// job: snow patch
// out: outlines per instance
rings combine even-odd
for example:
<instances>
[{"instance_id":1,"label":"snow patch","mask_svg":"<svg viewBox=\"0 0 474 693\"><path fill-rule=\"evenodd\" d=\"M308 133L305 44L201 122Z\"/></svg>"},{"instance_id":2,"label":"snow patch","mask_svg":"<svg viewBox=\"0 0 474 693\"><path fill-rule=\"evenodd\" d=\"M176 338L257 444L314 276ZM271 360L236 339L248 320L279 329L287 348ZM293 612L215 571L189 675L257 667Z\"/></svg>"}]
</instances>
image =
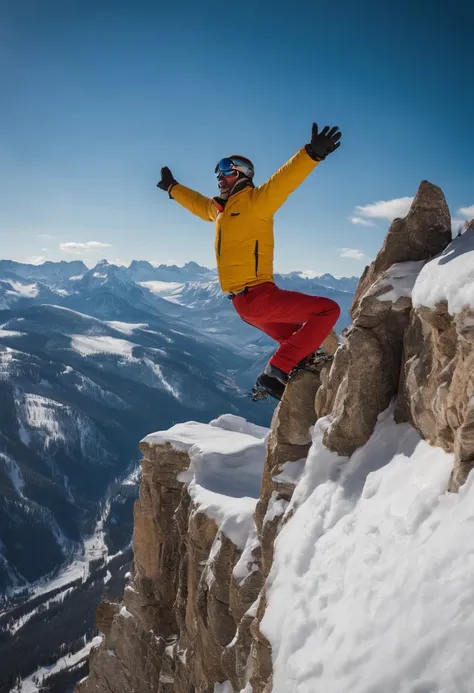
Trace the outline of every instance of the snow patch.
<instances>
[{"instance_id":1,"label":"snow patch","mask_svg":"<svg viewBox=\"0 0 474 693\"><path fill-rule=\"evenodd\" d=\"M59 424L58 417L58 413L62 411L71 411L67 406L54 400L30 393L25 393L22 410L24 412L26 425L30 428L40 430L44 435L44 444L47 449L53 441L61 440L65 442L65 434ZM25 429L22 421L21 426Z\"/></svg>"},{"instance_id":2,"label":"snow patch","mask_svg":"<svg viewBox=\"0 0 474 693\"><path fill-rule=\"evenodd\" d=\"M273 491L269 499L267 510L264 517L263 524L264 525L270 522L279 517L283 516L289 504L289 502L283 498L279 498L277 492Z\"/></svg>"},{"instance_id":3,"label":"snow patch","mask_svg":"<svg viewBox=\"0 0 474 693\"><path fill-rule=\"evenodd\" d=\"M377 294L377 299L383 302L388 301L396 303L399 298L404 297L411 297L414 285L425 261L413 261L409 262L396 263L386 270L365 295L371 295L386 287L386 292Z\"/></svg>"},{"instance_id":4,"label":"snow patch","mask_svg":"<svg viewBox=\"0 0 474 693\"><path fill-rule=\"evenodd\" d=\"M139 285L147 289L152 293L158 296L163 297L169 298L169 295L183 287L182 283L175 282L155 281L150 281L138 282Z\"/></svg>"},{"instance_id":5,"label":"snow patch","mask_svg":"<svg viewBox=\"0 0 474 693\"><path fill-rule=\"evenodd\" d=\"M89 356L99 354L113 354L127 357L131 357L135 345L128 341L107 336L90 336L77 334L71 336L71 348L78 352L83 356Z\"/></svg>"},{"instance_id":6,"label":"snow patch","mask_svg":"<svg viewBox=\"0 0 474 693\"><path fill-rule=\"evenodd\" d=\"M215 521L221 531L242 551L254 526L253 516L259 495L265 457L265 439L268 429L251 424L241 417L225 415L207 424L192 422L174 425L171 429L150 434L142 441L152 445L161 445L169 443L176 449L188 453L190 464L187 470L179 475L178 480L188 484L188 491L196 508L195 512L202 512Z\"/></svg>"},{"instance_id":7,"label":"snow patch","mask_svg":"<svg viewBox=\"0 0 474 693\"><path fill-rule=\"evenodd\" d=\"M106 324L119 331L129 336L133 336L135 330L142 329L146 329L150 326L145 323L130 323L118 321L106 321Z\"/></svg>"},{"instance_id":8,"label":"snow patch","mask_svg":"<svg viewBox=\"0 0 474 693\"><path fill-rule=\"evenodd\" d=\"M46 684L48 678L53 675L59 672L70 668L88 656L93 647L98 647L103 640L103 636L96 636L93 640L88 643L80 650L73 654L62 657L52 666L48 667L41 667L33 674L23 680L20 691L23 693L36 693L42 688L38 688L36 681L38 681L40 686L42 681Z\"/></svg>"},{"instance_id":9,"label":"snow patch","mask_svg":"<svg viewBox=\"0 0 474 693\"><path fill-rule=\"evenodd\" d=\"M180 400L181 394L179 390L174 386L173 386L169 380L164 377L162 367L158 364L154 363L151 359L147 358L143 358L143 362L149 366L158 378L164 389L174 396L176 399Z\"/></svg>"},{"instance_id":10,"label":"snow patch","mask_svg":"<svg viewBox=\"0 0 474 693\"><path fill-rule=\"evenodd\" d=\"M259 567L253 555L253 552L258 550L260 543L255 525L254 523L249 532L244 548L240 557L233 570L233 576L240 586L244 582L251 573L259 569Z\"/></svg>"},{"instance_id":11,"label":"snow patch","mask_svg":"<svg viewBox=\"0 0 474 693\"><path fill-rule=\"evenodd\" d=\"M25 333L17 331L11 330L7 330L0 327L0 338L9 338L20 337L25 335Z\"/></svg>"},{"instance_id":12,"label":"snow patch","mask_svg":"<svg viewBox=\"0 0 474 693\"><path fill-rule=\"evenodd\" d=\"M295 461L287 461L282 465L280 473L272 478L275 483L282 483L297 484L300 480L303 474L306 462L306 459L302 459Z\"/></svg>"},{"instance_id":13,"label":"snow patch","mask_svg":"<svg viewBox=\"0 0 474 693\"><path fill-rule=\"evenodd\" d=\"M23 297L28 298L35 298L39 293L38 289L37 284L22 284L21 282L10 280L7 281L13 288L15 293ZM8 291L5 293L14 293L9 291Z\"/></svg>"},{"instance_id":14,"label":"snow patch","mask_svg":"<svg viewBox=\"0 0 474 693\"><path fill-rule=\"evenodd\" d=\"M214 687L214 692L212 693L233 693L233 689L231 684L230 681L226 681L222 683L216 683Z\"/></svg>"},{"instance_id":15,"label":"snow patch","mask_svg":"<svg viewBox=\"0 0 474 693\"><path fill-rule=\"evenodd\" d=\"M459 313L464 309L469 308L474 309L474 232L468 229L464 234L454 239L441 254L426 264L421 271L413 289L413 307L425 306L434 309L439 302L446 301L448 305L448 312L452 315Z\"/></svg>"},{"instance_id":16,"label":"snow patch","mask_svg":"<svg viewBox=\"0 0 474 693\"><path fill-rule=\"evenodd\" d=\"M263 439L269 434L269 429L265 427L248 422L244 417L231 414L224 414L211 421L209 425L226 430L238 433L241 433L252 436L258 439Z\"/></svg>"},{"instance_id":17,"label":"snow patch","mask_svg":"<svg viewBox=\"0 0 474 693\"><path fill-rule=\"evenodd\" d=\"M474 662L470 656L470 634L474 628L474 584L471 577L474 570L474 477L472 473L458 494L446 493L454 456L427 444L409 424L394 424L392 407L381 415L370 441L348 458L342 458L323 447L323 434L330 421L321 418L315 426L312 445L302 477L288 509L296 512L281 530L276 543L274 562L268 581L268 607L261 626L272 647L274 670L273 693L324 691L328 693L366 693L384 690L400 693L470 691L474 674Z\"/></svg>"},{"instance_id":18,"label":"snow patch","mask_svg":"<svg viewBox=\"0 0 474 693\"><path fill-rule=\"evenodd\" d=\"M192 481L188 487L188 492L193 502L196 506L194 513L201 512L215 521L219 528L239 549L243 550L253 525L253 516L257 502L255 498L246 497L240 498L231 497L210 491Z\"/></svg>"},{"instance_id":19,"label":"snow patch","mask_svg":"<svg viewBox=\"0 0 474 693\"><path fill-rule=\"evenodd\" d=\"M182 424L178 424L166 431L155 432L145 437L143 442L153 445L171 444L175 449L188 452L190 463L188 470L179 475L179 480L186 483L193 481L204 488L219 494L239 498L243 495L258 499L265 456L265 440L255 438L255 436L223 429L218 426L192 422Z\"/></svg>"},{"instance_id":20,"label":"snow patch","mask_svg":"<svg viewBox=\"0 0 474 693\"><path fill-rule=\"evenodd\" d=\"M22 492L24 487L24 482L19 466L9 455L0 452L0 460L3 461L7 475L9 478L14 488L20 497L24 497Z\"/></svg>"}]
</instances>

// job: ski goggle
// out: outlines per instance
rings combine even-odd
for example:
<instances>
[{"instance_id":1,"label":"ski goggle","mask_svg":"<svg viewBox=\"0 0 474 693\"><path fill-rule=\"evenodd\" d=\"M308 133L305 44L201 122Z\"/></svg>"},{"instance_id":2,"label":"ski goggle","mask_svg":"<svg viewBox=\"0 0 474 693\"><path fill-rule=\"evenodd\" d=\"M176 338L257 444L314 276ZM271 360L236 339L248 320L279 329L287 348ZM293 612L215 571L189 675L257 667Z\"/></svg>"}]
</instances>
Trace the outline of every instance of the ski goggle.
<instances>
[{"instance_id":1,"label":"ski goggle","mask_svg":"<svg viewBox=\"0 0 474 693\"><path fill-rule=\"evenodd\" d=\"M240 172L251 179L254 174L253 167L246 162L236 157L234 158L224 158L220 160L216 166L215 171L217 178L224 177L233 176Z\"/></svg>"}]
</instances>

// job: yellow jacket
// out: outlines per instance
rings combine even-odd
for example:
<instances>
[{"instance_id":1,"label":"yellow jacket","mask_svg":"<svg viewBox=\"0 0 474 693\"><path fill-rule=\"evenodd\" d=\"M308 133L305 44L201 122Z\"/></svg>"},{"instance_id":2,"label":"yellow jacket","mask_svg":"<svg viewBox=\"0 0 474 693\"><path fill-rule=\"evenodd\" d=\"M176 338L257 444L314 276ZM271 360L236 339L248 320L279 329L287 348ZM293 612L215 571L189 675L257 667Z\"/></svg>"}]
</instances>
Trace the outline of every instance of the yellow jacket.
<instances>
[{"instance_id":1,"label":"yellow jacket","mask_svg":"<svg viewBox=\"0 0 474 693\"><path fill-rule=\"evenodd\" d=\"M249 186L231 196L226 203L223 213L219 211L214 200L179 184L173 185L170 195L185 208L206 221L216 221L215 244L217 267L220 285L224 292L238 292L246 286L253 286L264 282L273 281L273 256L274 250L273 215L316 166L318 162L312 160L303 147L263 185L256 188Z\"/></svg>"}]
</instances>

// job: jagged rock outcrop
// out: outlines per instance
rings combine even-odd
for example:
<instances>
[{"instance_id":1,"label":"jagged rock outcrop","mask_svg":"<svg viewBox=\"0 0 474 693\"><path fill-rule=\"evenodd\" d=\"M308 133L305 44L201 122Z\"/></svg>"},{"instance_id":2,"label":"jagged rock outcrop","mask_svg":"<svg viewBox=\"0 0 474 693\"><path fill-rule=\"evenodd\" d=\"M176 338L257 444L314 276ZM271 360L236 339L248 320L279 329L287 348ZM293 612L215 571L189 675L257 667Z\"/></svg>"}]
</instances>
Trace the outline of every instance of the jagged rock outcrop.
<instances>
[{"instance_id":1,"label":"jagged rock outcrop","mask_svg":"<svg viewBox=\"0 0 474 693\"><path fill-rule=\"evenodd\" d=\"M326 446L342 455L349 455L369 440L378 416L388 405L398 390L404 333L410 319L411 307L411 289L424 262L443 250L451 239L451 226L449 209L441 189L423 180L420 186L407 216L392 222L381 250L374 262L366 269L361 278L351 311L353 323L346 332L343 344L336 354L334 365L318 392L316 403L318 416L331 414L332 422L325 435Z\"/></svg>"},{"instance_id":2,"label":"jagged rock outcrop","mask_svg":"<svg viewBox=\"0 0 474 693\"><path fill-rule=\"evenodd\" d=\"M336 357L316 372L301 372L291 379L266 436L250 425L227 420L211 423L204 443L171 431L141 443L143 476L135 511L134 566L122 603L101 605L96 621L104 636L101 646L91 654L91 674L78 687L79 693L271 693L273 665L271 645L262 629L277 535L293 515L287 511L312 443L311 429L319 417L325 416L324 444L341 463L369 440L380 414L397 398L396 421L411 423L427 441L456 454L451 489L458 489L474 464L474 310L451 297L437 301L423 289L424 276L454 257L474 249L474 227L446 249L451 240L450 214L442 191L423 180L407 217L393 221L380 253L361 278L351 312L354 324L344 333L340 347L332 334L324 347ZM223 468L211 477L221 451L223 431L233 438L227 455L235 455L229 469L236 480L246 467L234 467L235 461L251 460L261 474L261 485L252 498L240 499L236 489L226 489Z\"/></svg>"},{"instance_id":3,"label":"jagged rock outcrop","mask_svg":"<svg viewBox=\"0 0 474 693\"><path fill-rule=\"evenodd\" d=\"M423 271L427 276L424 284L436 287L447 282L447 278L437 276L449 262L454 266L449 281L460 283L452 291L452 306L448 305L448 300L433 300L433 306L419 305L412 311L409 326L405 334L402 377L398 404L400 420L409 420L427 441L455 454L455 461L450 488L455 491L464 483L474 463L474 309L469 303L469 282L472 258L474 254L474 219L466 227L465 234L455 239L437 263L431 263ZM425 300L422 282L420 291L416 292L414 298L420 301Z\"/></svg>"}]
</instances>

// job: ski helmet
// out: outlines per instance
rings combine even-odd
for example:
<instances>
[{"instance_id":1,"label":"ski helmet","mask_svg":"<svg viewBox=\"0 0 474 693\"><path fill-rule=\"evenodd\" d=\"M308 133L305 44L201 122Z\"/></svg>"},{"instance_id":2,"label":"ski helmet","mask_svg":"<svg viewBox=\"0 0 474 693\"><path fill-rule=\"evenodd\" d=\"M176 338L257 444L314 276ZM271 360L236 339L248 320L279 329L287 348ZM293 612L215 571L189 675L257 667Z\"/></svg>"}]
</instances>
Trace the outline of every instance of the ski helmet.
<instances>
[{"instance_id":1,"label":"ski helmet","mask_svg":"<svg viewBox=\"0 0 474 693\"><path fill-rule=\"evenodd\" d=\"M254 167L252 162L247 158L240 155L232 155L232 156L221 159L216 166L215 173L218 178L222 176L231 176L236 171L242 174L249 179L253 179L254 173Z\"/></svg>"}]
</instances>

